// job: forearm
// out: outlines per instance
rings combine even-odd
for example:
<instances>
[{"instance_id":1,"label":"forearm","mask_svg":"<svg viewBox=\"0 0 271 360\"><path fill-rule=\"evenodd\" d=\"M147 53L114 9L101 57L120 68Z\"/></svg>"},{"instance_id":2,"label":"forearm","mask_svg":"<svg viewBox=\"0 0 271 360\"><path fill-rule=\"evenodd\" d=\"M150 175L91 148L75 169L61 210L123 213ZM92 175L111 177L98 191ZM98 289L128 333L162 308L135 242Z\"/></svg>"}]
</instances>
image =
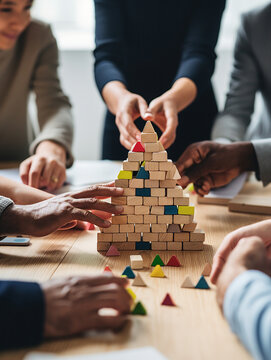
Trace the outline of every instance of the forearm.
<instances>
[{"instance_id":1,"label":"forearm","mask_svg":"<svg viewBox=\"0 0 271 360\"><path fill-rule=\"evenodd\" d=\"M174 102L176 104L177 112L181 111L191 104L195 99L197 95L197 89L196 85L193 81L188 78L181 78L177 80L176 80L173 85L171 89L167 91L164 95L170 97Z\"/></svg>"},{"instance_id":2,"label":"forearm","mask_svg":"<svg viewBox=\"0 0 271 360\"><path fill-rule=\"evenodd\" d=\"M119 106L119 102L121 98L122 97L129 92L126 87L122 82L118 81L109 81L104 87L102 91L102 95L106 104L108 108L112 114L116 115Z\"/></svg>"}]
</instances>

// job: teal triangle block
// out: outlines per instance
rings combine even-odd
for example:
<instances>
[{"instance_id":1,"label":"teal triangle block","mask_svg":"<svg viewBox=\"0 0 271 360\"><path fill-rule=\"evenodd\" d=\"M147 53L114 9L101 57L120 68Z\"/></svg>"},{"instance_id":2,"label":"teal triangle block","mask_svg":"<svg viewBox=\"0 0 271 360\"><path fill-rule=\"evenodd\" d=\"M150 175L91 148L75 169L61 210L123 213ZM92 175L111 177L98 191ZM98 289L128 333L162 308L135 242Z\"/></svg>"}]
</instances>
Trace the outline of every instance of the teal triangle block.
<instances>
[{"instance_id":1,"label":"teal triangle block","mask_svg":"<svg viewBox=\"0 0 271 360\"><path fill-rule=\"evenodd\" d=\"M203 275L202 275L199 280L195 287L197 289L210 289L210 288Z\"/></svg>"},{"instance_id":2,"label":"teal triangle block","mask_svg":"<svg viewBox=\"0 0 271 360\"><path fill-rule=\"evenodd\" d=\"M133 271L130 266L126 266L125 270L123 271L122 275L126 275L128 277L126 278L133 279L135 278L135 275Z\"/></svg>"},{"instance_id":3,"label":"teal triangle block","mask_svg":"<svg viewBox=\"0 0 271 360\"><path fill-rule=\"evenodd\" d=\"M136 176L137 179L149 179L149 171L146 171L144 167L140 167L140 168Z\"/></svg>"}]
</instances>

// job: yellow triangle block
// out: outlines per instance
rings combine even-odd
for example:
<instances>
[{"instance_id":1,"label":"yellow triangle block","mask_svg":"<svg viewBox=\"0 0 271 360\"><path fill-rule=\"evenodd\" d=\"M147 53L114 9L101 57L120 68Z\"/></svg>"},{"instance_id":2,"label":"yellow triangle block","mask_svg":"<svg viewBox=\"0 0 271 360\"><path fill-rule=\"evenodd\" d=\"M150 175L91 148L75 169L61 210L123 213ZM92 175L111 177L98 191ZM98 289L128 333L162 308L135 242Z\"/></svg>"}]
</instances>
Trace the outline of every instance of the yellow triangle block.
<instances>
[{"instance_id":1,"label":"yellow triangle block","mask_svg":"<svg viewBox=\"0 0 271 360\"><path fill-rule=\"evenodd\" d=\"M136 298L136 295L131 288L126 288L127 291L132 298L134 302Z\"/></svg>"},{"instance_id":2,"label":"yellow triangle block","mask_svg":"<svg viewBox=\"0 0 271 360\"><path fill-rule=\"evenodd\" d=\"M161 278L165 277L164 273L160 265L156 265L152 272L150 276L153 277L161 277Z\"/></svg>"},{"instance_id":3,"label":"yellow triangle block","mask_svg":"<svg viewBox=\"0 0 271 360\"><path fill-rule=\"evenodd\" d=\"M145 126L142 132L145 133L155 133L155 131L152 125L151 121L147 121Z\"/></svg>"}]
</instances>

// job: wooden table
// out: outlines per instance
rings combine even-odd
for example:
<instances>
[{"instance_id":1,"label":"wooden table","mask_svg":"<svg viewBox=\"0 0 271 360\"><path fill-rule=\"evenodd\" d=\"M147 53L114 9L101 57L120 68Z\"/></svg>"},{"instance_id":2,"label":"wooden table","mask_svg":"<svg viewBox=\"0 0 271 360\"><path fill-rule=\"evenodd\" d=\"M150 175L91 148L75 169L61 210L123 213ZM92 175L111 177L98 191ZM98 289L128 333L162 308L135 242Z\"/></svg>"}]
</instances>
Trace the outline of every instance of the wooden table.
<instances>
[{"instance_id":1,"label":"wooden table","mask_svg":"<svg viewBox=\"0 0 271 360\"><path fill-rule=\"evenodd\" d=\"M227 233L239 227L267 218L263 216L257 216L246 214L237 214L228 212L227 207L210 205L196 205L196 219L200 227L206 231L206 243L204 251L200 252L147 252L139 251L135 253L143 254L145 269L140 271L148 286L147 288L133 288L137 296L146 307L148 313L147 317L132 316L129 324L119 334L103 333L45 342L40 346L34 349L28 349L7 352L0 354L0 359L22 359L27 352L32 351L52 352L61 355L71 355L87 353L95 353L150 345L155 347L170 359L218 359L222 360L235 359L250 359L250 356L229 329L218 308L215 297L216 293L212 285L212 291L188 289L181 289L180 285L185 276L189 274L193 281L197 281L206 262L211 262L214 253ZM69 231L58 232L44 238L32 238L30 247L0 247L0 278L42 281L57 277L79 274L96 274L102 272L107 263L116 275L120 275L125 266L129 264L129 252L123 252L119 258L107 258L96 252L96 232ZM184 267L180 268L164 268L166 279L150 278L150 262L157 253L166 261L173 254L177 254ZM167 292L171 294L178 306L174 308L159 305ZM271 193L270 186L267 190Z\"/></svg>"}]
</instances>

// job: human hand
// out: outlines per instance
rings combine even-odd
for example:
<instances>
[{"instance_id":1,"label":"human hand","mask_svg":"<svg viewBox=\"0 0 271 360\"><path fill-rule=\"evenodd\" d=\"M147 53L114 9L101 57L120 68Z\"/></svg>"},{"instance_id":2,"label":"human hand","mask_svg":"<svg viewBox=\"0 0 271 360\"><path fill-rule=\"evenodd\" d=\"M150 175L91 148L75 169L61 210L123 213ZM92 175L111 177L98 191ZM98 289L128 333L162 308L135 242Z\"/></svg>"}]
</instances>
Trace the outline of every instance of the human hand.
<instances>
[{"instance_id":1,"label":"human hand","mask_svg":"<svg viewBox=\"0 0 271 360\"><path fill-rule=\"evenodd\" d=\"M86 221L95 224L100 227L108 227L112 224L107 220L102 219L88 210L100 210L112 214L119 214L123 211L123 207L119 205L115 205L99 200L98 197L122 196L124 190L120 188L101 186L96 185L82 190L59 195L44 201L29 205L11 205L5 210L0 218L0 223L1 235L20 234L36 236L45 236L57 230L64 225L74 220Z\"/></svg>"},{"instance_id":2,"label":"human hand","mask_svg":"<svg viewBox=\"0 0 271 360\"><path fill-rule=\"evenodd\" d=\"M22 180L24 184L29 185L35 188L45 188L51 191L58 189L62 186L66 178L66 150L62 146L51 141L43 141L37 147L35 155L32 156L23 161L20 166L20 175Z\"/></svg>"},{"instance_id":3,"label":"human hand","mask_svg":"<svg viewBox=\"0 0 271 360\"><path fill-rule=\"evenodd\" d=\"M223 269L218 278L217 283L217 300L219 305L222 310L225 295L227 290L229 286L235 278L243 272L249 270L258 270L270 276L271 276L271 261L269 257L268 259L266 248L263 241L260 237L256 236L251 236L253 237L242 238L238 243L235 248L230 255Z\"/></svg>"},{"instance_id":4,"label":"human hand","mask_svg":"<svg viewBox=\"0 0 271 360\"><path fill-rule=\"evenodd\" d=\"M128 280L124 278L119 278L115 277L110 274L103 275L88 277L72 277L65 279L50 280L42 284L41 287L44 293L45 301L45 318L44 337L49 338L68 336L84 332L90 330L120 330L127 320L126 315L130 313L130 307L133 300L125 289L128 284ZM111 308L117 311L117 316L102 316L98 311L104 308Z\"/></svg>"},{"instance_id":5,"label":"human hand","mask_svg":"<svg viewBox=\"0 0 271 360\"><path fill-rule=\"evenodd\" d=\"M214 257L213 262L211 276L211 282L215 284L230 254L234 249L240 241L240 240L244 238L255 237L260 237L267 252L267 256L271 258L271 220L266 220L257 223L242 227L230 233L225 237L217 251Z\"/></svg>"}]
</instances>

